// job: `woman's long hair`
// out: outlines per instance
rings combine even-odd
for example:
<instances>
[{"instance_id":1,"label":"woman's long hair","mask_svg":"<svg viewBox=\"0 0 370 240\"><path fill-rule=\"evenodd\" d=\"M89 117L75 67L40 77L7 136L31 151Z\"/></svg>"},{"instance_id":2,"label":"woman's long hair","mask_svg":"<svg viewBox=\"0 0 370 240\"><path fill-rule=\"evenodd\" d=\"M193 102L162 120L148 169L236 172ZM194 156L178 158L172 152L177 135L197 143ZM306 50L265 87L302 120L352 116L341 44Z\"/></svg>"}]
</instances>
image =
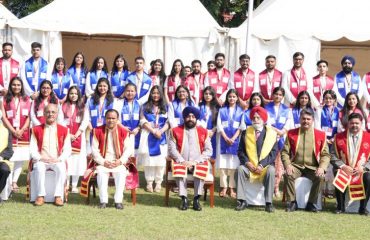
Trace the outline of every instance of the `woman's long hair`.
<instances>
[{"instance_id":1,"label":"woman's long hair","mask_svg":"<svg viewBox=\"0 0 370 240\"><path fill-rule=\"evenodd\" d=\"M76 66L76 60L75 60L78 55L81 55L83 60L81 66L81 70L86 74L88 72L88 68L86 63L84 54L82 52L78 52L74 55L72 63L69 68L77 67Z\"/></svg>"},{"instance_id":2,"label":"woman's long hair","mask_svg":"<svg viewBox=\"0 0 370 240\"><path fill-rule=\"evenodd\" d=\"M209 86L207 86L203 91L203 96L202 100L199 104L199 107L203 105L206 105L206 103L205 99L204 94L206 91L210 92L211 96L213 97L210 103L210 110L212 114L212 122L213 126L216 126L217 124L217 118L218 112L220 107L218 102L216 98L216 92L213 87Z\"/></svg>"},{"instance_id":3,"label":"woman's long hair","mask_svg":"<svg viewBox=\"0 0 370 240\"><path fill-rule=\"evenodd\" d=\"M77 91L78 98L76 104L76 109L78 110L77 115L78 116L82 119L84 115L84 106L85 108L84 100L79 89L75 84L68 89L67 97L65 103L70 105L74 104L72 102L69 98L70 91L74 89Z\"/></svg>"},{"instance_id":4,"label":"woman's long hair","mask_svg":"<svg viewBox=\"0 0 370 240\"><path fill-rule=\"evenodd\" d=\"M151 75L154 75L155 72L154 67L155 63L159 63L161 66L161 70L158 75L160 80L160 85L163 89L165 78L166 80L166 76L164 68L164 64L162 60L161 59L157 59L155 60L154 60L152 65L151 66Z\"/></svg>"},{"instance_id":5,"label":"woman's long hair","mask_svg":"<svg viewBox=\"0 0 370 240\"><path fill-rule=\"evenodd\" d=\"M106 71L104 72L108 73L108 69L106 60L103 57L99 56L95 58L93 62L92 66L90 70L90 72L95 72L97 69L97 64L100 59L102 59L104 63L104 65L102 69L102 71Z\"/></svg>"},{"instance_id":6,"label":"woman's long hair","mask_svg":"<svg viewBox=\"0 0 370 240\"><path fill-rule=\"evenodd\" d=\"M262 95L258 92L254 92L251 96L250 99L248 109L252 109L254 107L252 101L252 99L256 96L258 96L260 98L261 104L260 102L260 107L264 108L265 106Z\"/></svg>"},{"instance_id":7,"label":"woman's long hair","mask_svg":"<svg viewBox=\"0 0 370 240\"><path fill-rule=\"evenodd\" d=\"M28 97L25 93L23 85L23 83L20 77L16 77L12 78L9 84L9 88L6 95L4 96L6 104L8 104L8 106L14 97L15 96L13 92L12 91L12 87L11 89L12 83L16 80L18 80L20 82L21 86L20 96L22 99L22 100L26 101Z\"/></svg>"},{"instance_id":8,"label":"woman's long hair","mask_svg":"<svg viewBox=\"0 0 370 240\"><path fill-rule=\"evenodd\" d=\"M184 85L180 85L176 88L174 101L180 102L180 99L178 97L178 92L182 89L183 89L187 92L187 96L186 100L187 104L191 106L194 105L192 100L191 97L189 89Z\"/></svg>"},{"instance_id":9,"label":"woman's long hair","mask_svg":"<svg viewBox=\"0 0 370 240\"><path fill-rule=\"evenodd\" d=\"M96 87L93 94L92 93L93 104L95 105L99 104L99 100L101 96L100 91L99 93L98 87L100 83L105 82L108 86L108 88L106 96L107 102L106 101L106 106L108 106L113 102L114 98L113 93L112 95L111 87L110 83L107 78L100 78L97 83Z\"/></svg>"},{"instance_id":10,"label":"woman's long hair","mask_svg":"<svg viewBox=\"0 0 370 240\"><path fill-rule=\"evenodd\" d=\"M176 75L175 69L175 65L178 61L181 65L181 69L179 75L180 78L182 79L186 77L185 74L184 70L184 66L183 62L179 59L176 59L173 63L171 71L170 76L174 78Z\"/></svg>"},{"instance_id":11,"label":"woman's long hair","mask_svg":"<svg viewBox=\"0 0 370 240\"><path fill-rule=\"evenodd\" d=\"M112 69L112 73L117 72L118 70L117 65L116 67L116 63L117 59L121 58L124 62L123 69L123 71L128 71L128 63L124 57L123 54L118 54L117 56L116 54L115 60L114 58Z\"/></svg>"},{"instance_id":12,"label":"woman's long hair","mask_svg":"<svg viewBox=\"0 0 370 240\"><path fill-rule=\"evenodd\" d=\"M41 90L43 85L49 85L51 92L49 98L49 103L54 104L58 104L58 100L54 93L52 83L48 80L43 80L40 85L39 88L39 94L37 98L35 100L35 112L37 112L40 105L43 100L42 92Z\"/></svg>"},{"instance_id":13,"label":"woman's long hair","mask_svg":"<svg viewBox=\"0 0 370 240\"><path fill-rule=\"evenodd\" d=\"M306 108L310 108L312 109L311 99L309 93L306 91L301 91L298 95L296 99L296 102L294 108L299 109L301 109L300 102L300 98L305 95L308 97L308 102L306 106Z\"/></svg>"},{"instance_id":14,"label":"woman's long hair","mask_svg":"<svg viewBox=\"0 0 370 240\"><path fill-rule=\"evenodd\" d=\"M357 94L352 92L350 92L346 95L345 100L343 107L341 111L342 115L342 119L341 120L343 124L342 124L343 126L347 124L348 122L349 113L350 107L348 103L349 101L349 97L353 95L354 96L355 96L357 100L357 104L356 104L355 108L359 109L362 115L365 122L365 126L366 126L367 118L365 113L360 103L360 100Z\"/></svg>"},{"instance_id":15,"label":"woman's long hair","mask_svg":"<svg viewBox=\"0 0 370 240\"><path fill-rule=\"evenodd\" d=\"M62 62L64 65L63 70L62 70L64 75L65 75L67 70L66 67L66 62L64 58L60 57L58 57L55 61L53 68L52 74L58 73L57 66L58 64Z\"/></svg>"},{"instance_id":16,"label":"woman's long hair","mask_svg":"<svg viewBox=\"0 0 370 240\"><path fill-rule=\"evenodd\" d=\"M154 104L153 101L152 94L154 90L158 90L160 95L160 99L158 105L158 109L159 107L160 114L165 114L167 111L166 104L164 99L164 95L160 87L161 86L155 85L157 86L153 86L150 92L148 100L145 104L143 109L148 113L154 113L152 112Z\"/></svg>"}]
</instances>

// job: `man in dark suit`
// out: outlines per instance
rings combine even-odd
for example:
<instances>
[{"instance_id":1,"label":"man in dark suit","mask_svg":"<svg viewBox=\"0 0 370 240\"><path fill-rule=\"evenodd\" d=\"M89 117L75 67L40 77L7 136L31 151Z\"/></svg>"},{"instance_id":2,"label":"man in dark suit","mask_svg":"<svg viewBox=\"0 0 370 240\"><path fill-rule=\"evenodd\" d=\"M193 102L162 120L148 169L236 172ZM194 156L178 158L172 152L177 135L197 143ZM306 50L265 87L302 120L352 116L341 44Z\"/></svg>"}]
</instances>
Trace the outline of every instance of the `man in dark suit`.
<instances>
[{"instance_id":1,"label":"man in dark suit","mask_svg":"<svg viewBox=\"0 0 370 240\"><path fill-rule=\"evenodd\" d=\"M253 108L250 113L250 117L252 121L252 126L249 126L246 130L242 132L238 150L238 156L240 161L240 165L236 174L237 186L237 195L238 203L235 209L237 211L245 210L247 206L246 197L246 185L247 181L254 182L262 182L265 188L265 193L264 191L266 205L264 210L268 212L273 212L274 210L272 202L275 180L275 172L274 163L278 152L277 135L273 128L264 124L267 122L268 115L265 109L259 106Z\"/></svg>"}]
</instances>

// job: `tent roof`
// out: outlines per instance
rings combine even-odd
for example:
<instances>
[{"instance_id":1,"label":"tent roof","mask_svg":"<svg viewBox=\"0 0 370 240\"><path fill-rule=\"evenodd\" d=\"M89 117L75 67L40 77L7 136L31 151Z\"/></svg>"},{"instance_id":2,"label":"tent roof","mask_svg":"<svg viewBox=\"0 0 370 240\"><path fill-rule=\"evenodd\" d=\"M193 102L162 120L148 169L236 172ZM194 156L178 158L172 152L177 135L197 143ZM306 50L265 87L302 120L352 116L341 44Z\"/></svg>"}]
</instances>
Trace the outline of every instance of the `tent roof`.
<instances>
[{"instance_id":1,"label":"tent roof","mask_svg":"<svg viewBox=\"0 0 370 240\"><path fill-rule=\"evenodd\" d=\"M301 40L312 36L325 41L333 41L344 37L353 41L363 41L370 40L370 31L365 31L370 24L370 18L367 17L370 6L370 1L366 0L358 0L351 2L343 0L266 0L254 11L254 16L252 30L252 34L261 39L275 39L281 36L285 36L291 39ZM241 37L246 35L247 20L240 27L231 30L229 34L233 37Z\"/></svg>"},{"instance_id":2,"label":"tent roof","mask_svg":"<svg viewBox=\"0 0 370 240\"><path fill-rule=\"evenodd\" d=\"M12 13L4 6L0 3L0 29L4 28L4 27L8 20L15 19L17 19L17 17Z\"/></svg>"},{"instance_id":3,"label":"tent roof","mask_svg":"<svg viewBox=\"0 0 370 240\"><path fill-rule=\"evenodd\" d=\"M207 37L210 31L220 26L217 23L198 0L160 0L156 1L152 0L103 0L56 0L30 15L16 21L9 22L10 27L28 28L46 31L55 31L74 32L90 34L118 34L134 36L143 36L147 35L158 36L187 37Z\"/></svg>"}]
</instances>

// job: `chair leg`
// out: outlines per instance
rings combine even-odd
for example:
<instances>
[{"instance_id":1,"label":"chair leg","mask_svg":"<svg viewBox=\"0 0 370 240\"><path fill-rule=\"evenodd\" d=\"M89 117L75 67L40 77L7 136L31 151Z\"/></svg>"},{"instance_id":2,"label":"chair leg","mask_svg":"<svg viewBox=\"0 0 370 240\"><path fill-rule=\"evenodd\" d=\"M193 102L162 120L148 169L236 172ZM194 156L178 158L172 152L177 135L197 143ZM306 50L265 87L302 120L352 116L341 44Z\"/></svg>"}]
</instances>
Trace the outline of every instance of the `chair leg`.
<instances>
[{"instance_id":1,"label":"chair leg","mask_svg":"<svg viewBox=\"0 0 370 240\"><path fill-rule=\"evenodd\" d=\"M136 204L136 189L132 189L131 192L132 205L135 206Z\"/></svg>"},{"instance_id":2,"label":"chair leg","mask_svg":"<svg viewBox=\"0 0 370 240\"><path fill-rule=\"evenodd\" d=\"M87 196L85 204L86 202L86 205L89 205L90 201L90 189L91 185L89 182L87 190Z\"/></svg>"},{"instance_id":3,"label":"chair leg","mask_svg":"<svg viewBox=\"0 0 370 240\"><path fill-rule=\"evenodd\" d=\"M92 184L93 192L93 198L96 198L96 188L95 184Z\"/></svg>"},{"instance_id":4,"label":"chair leg","mask_svg":"<svg viewBox=\"0 0 370 240\"><path fill-rule=\"evenodd\" d=\"M170 186L169 188L168 184L166 184L165 193L165 206L167 206L168 208L169 204L169 196Z\"/></svg>"},{"instance_id":5,"label":"chair leg","mask_svg":"<svg viewBox=\"0 0 370 240\"><path fill-rule=\"evenodd\" d=\"M207 197L207 188L208 187L204 186L204 201L206 201Z\"/></svg>"},{"instance_id":6,"label":"chair leg","mask_svg":"<svg viewBox=\"0 0 370 240\"><path fill-rule=\"evenodd\" d=\"M214 206L214 185L213 183L210 187L210 207L213 208Z\"/></svg>"}]
</instances>

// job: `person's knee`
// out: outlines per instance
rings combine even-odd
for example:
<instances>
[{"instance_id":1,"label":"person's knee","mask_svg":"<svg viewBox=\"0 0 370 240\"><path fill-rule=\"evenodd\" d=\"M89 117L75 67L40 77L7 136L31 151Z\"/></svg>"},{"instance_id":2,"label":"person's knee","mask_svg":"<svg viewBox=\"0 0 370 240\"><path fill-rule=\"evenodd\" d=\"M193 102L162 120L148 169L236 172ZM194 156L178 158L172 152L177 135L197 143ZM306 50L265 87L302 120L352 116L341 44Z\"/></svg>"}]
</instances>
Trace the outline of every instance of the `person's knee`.
<instances>
[{"instance_id":1,"label":"person's knee","mask_svg":"<svg viewBox=\"0 0 370 240\"><path fill-rule=\"evenodd\" d=\"M63 173L66 172L66 167L65 163L61 162L59 163L57 163L55 167L55 171L59 173Z\"/></svg>"},{"instance_id":2,"label":"person's knee","mask_svg":"<svg viewBox=\"0 0 370 240\"><path fill-rule=\"evenodd\" d=\"M44 172L46 171L46 167L44 163L42 162L38 162L34 163L33 167L33 171L40 172Z\"/></svg>"}]
</instances>

